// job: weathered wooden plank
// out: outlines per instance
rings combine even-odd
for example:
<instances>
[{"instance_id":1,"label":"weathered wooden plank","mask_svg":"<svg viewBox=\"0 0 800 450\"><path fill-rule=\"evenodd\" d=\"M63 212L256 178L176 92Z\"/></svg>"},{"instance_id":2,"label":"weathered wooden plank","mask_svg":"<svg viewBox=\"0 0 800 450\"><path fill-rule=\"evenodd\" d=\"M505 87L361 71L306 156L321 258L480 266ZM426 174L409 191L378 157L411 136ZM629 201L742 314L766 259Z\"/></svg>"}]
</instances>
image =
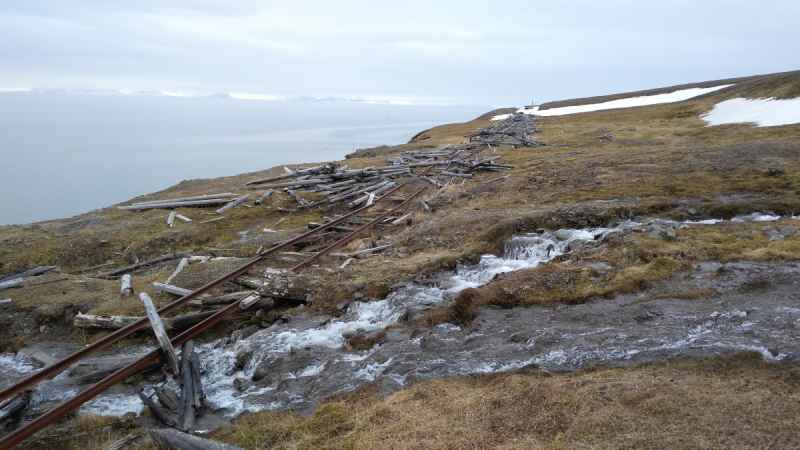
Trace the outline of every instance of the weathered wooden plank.
<instances>
[{"instance_id":1,"label":"weathered wooden plank","mask_svg":"<svg viewBox=\"0 0 800 450\"><path fill-rule=\"evenodd\" d=\"M140 293L139 297L143 304L148 318L158 341L166 358L168 365L176 377L179 373L178 362L172 346L161 319L149 296L145 293Z\"/></svg>"}]
</instances>

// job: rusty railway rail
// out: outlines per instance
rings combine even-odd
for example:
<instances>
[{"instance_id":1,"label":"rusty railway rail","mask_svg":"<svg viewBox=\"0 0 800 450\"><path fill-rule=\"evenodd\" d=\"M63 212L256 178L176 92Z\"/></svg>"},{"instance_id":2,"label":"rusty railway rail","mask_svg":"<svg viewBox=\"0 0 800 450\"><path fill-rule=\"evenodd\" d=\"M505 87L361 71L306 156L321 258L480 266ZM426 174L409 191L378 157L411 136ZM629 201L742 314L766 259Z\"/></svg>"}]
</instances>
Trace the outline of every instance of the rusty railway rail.
<instances>
[{"instance_id":1,"label":"rusty railway rail","mask_svg":"<svg viewBox=\"0 0 800 450\"><path fill-rule=\"evenodd\" d=\"M155 349L143 357L79 393L69 400L52 409L0 439L0 450L5 450L11 448L101 393L162 357L162 349ZM157 312L162 315L174 310L194 298L246 272L268 256L338 224L370 208L405 185L400 185L388 192L371 205L366 206L287 242L276 246L258 255L252 260L241 267L166 306ZM63 367L68 367L71 363L103 348L139 329L146 323L148 319L143 319L108 336L116 335L116 339L102 346L97 345L108 339L98 341L90 351L86 351L89 346L26 378L4 390L2 394L11 396L24 390L52 374L59 373L53 367L59 364ZM405 201L349 234L318 254L313 256L291 270L298 272L326 254L345 244L406 205L426 188L422 188ZM173 347L179 346L239 309L242 300L238 300L171 340Z\"/></svg>"},{"instance_id":2,"label":"rusty railway rail","mask_svg":"<svg viewBox=\"0 0 800 450\"><path fill-rule=\"evenodd\" d=\"M428 187L424 187L408 197L405 201L364 225L328 247L307 259L291 269L294 272L298 272L314 262L323 256L339 248L349 242L360 234L366 231L396 211L401 209L407 205L409 202Z\"/></svg>"},{"instance_id":3,"label":"rusty railway rail","mask_svg":"<svg viewBox=\"0 0 800 450\"><path fill-rule=\"evenodd\" d=\"M284 243L275 246L259 254L239 268L203 286L197 290L180 298L158 310L159 316L163 316L181 307L200 296L247 272L268 256L290 247L312 236L339 224L371 208L405 185L400 185L385 194L372 204L359 209L331 222L320 226ZM94 343L89 345L26 377L14 384L0 391L0 402L22 392L40 382L63 371L73 364L88 356L113 344L143 327L149 323L146 317L110 334Z\"/></svg>"}]
</instances>

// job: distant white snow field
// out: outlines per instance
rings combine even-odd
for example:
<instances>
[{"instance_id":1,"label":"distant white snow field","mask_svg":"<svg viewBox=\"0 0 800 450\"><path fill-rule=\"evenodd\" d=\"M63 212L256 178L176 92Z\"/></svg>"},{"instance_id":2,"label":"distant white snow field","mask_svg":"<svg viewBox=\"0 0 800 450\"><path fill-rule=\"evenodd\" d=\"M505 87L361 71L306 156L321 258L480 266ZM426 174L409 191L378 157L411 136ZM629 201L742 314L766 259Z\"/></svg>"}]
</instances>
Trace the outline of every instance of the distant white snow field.
<instances>
[{"instance_id":1,"label":"distant white snow field","mask_svg":"<svg viewBox=\"0 0 800 450\"><path fill-rule=\"evenodd\" d=\"M634 107L677 102L686 100L731 86L732 85L721 85L708 88L693 88L676 91L669 93L620 99L601 103L554 108L544 110L540 111L538 107L527 109L519 110L518 113L522 113L543 116L557 116L604 110ZM491 120L501 120L510 116L510 114L504 114L495 116Z\"/></svg>"},{"instance_id":2,"label":"distant white snow field","mask_svg":"<svg viewBox=\"0 0 800 450\"><path fill-rule=\"evenodd\" d=\"M800 123L800 98L784 100L777 100L773 98L751 100L740 98L737 98L721 102L714 106L712 110L700 116L703 120L707 121L709 126L739 123L753 123L760 127L787 125Z\"/></svg>"}]
</instances>

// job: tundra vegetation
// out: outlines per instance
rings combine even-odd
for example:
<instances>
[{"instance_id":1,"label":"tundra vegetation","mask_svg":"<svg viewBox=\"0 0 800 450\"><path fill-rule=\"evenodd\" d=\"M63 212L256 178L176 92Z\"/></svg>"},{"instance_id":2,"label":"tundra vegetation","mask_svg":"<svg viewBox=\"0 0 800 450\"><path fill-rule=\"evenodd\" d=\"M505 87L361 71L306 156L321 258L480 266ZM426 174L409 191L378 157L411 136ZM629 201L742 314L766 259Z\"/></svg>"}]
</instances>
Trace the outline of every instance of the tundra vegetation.
<instances>
[{"instance_id":1,"label":"tundra vegetation","mask_svg":"<svg viewBox=\"0 0 800 450\"><path fill-rule=\"evenodd\" d=\"M693 263L746 261L784 263L800 260L800 222L790 216L800 213L800 125L758 128L745 123L710 127L699 117L720 101L731 98L794 98L800 95L800 74L792 73L738 80L735 86L683 102L538 119L541 132L532 138L550 143L546 148L487 147L482 157L501 155L511 177L484 185L498 174L479 173L464 183L451 183L423 209L416 206L411 226L376 228L341 250L349 253L390 234L394 246L381 253L352 261L345 270L335 270L343 261L328 257L309 270L308 289L316 294L311 308L337 315L336 303L352 297L353 287L363 283L362 293L371 298L384 298L396 283L454 268L456 264L477 262L482 254L499 252L503 240L514 234L549 229L604 226L629 218L685 220L726 219L759 211L784 217L775 223L731 222L711 227L688 225L672 237L646 231L608 236L602 243L565 254L544 265L507 274L477 289L468 289L408 327L428 327L445 322L467 326L483 308L577 303L624 293L645 292L645 299L663 296L714 302L714 290L647 293L652 283L691 274ZM385 397L371 385L327 400L309 417L272 410L244 416L233 426L214 433L213 438L248 448L613 448L800 447L796 433L800 420L800 372L795 364L766 362L759 353L746 352L712 359L689 359L620 368L587 368L576 373L550 373L529 368L515 372L422 382ZM178 209L194 222L166 226L168 210L122 211L113 206L71 219L0 228L0 273L9 274L34 266L57 265L60 269L13 291L13 301L0 309L0 348L11 353L32 340L70 339L84 345L105 333L73 328L66 320L75 314L143 315L137 296L120 297L118 281L87 277L99 269L86 270L113 260L116 267L131 263L119 256L133 243L141 260L188 249L242 259L300 233L310 221L321 223L333 212L316 208L294 210L298 203L288 195L278 192L260 206L232 208L220 222L198 223L215 217L212 209ZM467 123L443 125L420 133L405 145L358 150L340 162L355 169L385 165L386 159L407 151L430 150L470 141L468 136L494 124L490 117L513 109L492 111ZM68 448L100 448L138 428L135 420L76 417L52 427ZM283 174L283 167L212 180L191 180L132 201L194 196L215 192L242 192L247 181ZM192 290L235 267L242 260L222 260L214 263L189 265L173 283ZM150 294L158 307L172 299L153 292L152 281L161 281L174 269L175 263L140 270L134 278L136 291ZM58 237L64 224L92 216L104 218L99 224ZM248 318L238 315L209 333L209 340ZM142 331L125 342L140 342L149 336ZM270 267L289 269L293 263L276 261ZM284 218L273 234L261 231ZM777 240L772 229L789 229ZM611 269L598 274L598 262ZM318 200L313 194L303 194L307 201Z\"/></svg>"}]
</instances>

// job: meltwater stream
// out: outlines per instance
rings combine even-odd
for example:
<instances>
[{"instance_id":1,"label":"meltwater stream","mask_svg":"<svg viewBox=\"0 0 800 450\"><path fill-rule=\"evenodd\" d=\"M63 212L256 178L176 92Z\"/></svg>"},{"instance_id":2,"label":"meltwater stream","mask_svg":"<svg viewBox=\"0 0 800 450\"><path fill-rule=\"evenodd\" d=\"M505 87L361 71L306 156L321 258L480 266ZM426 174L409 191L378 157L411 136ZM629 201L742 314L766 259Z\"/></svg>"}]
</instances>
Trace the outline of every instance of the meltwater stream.
<instances>
[{"instance_id":1,"label":"meltwater stream","mask_svg":"<svg viewBox=\"0 0 800 450\"><path fill-rule=\"evenodd\" d=\"M449 301L465 288L483 285L499 274L536 266L568 251L570 246L600 238L613 229L566 230L538 235L515 236L507 240L502 256L484 255L478 264L458 267L453 275L429 286L422 286L410 283L379 301L353 303L340 318L308 317L295 319L288 324L265 331L245 341L218 350L213 343L200 346L198 351L207 371L204 388L213 406L226 409L231 416L244 411L289 407L302 409L313 408L319 400L338 392L349 391L384 374L401 386L408 374L394 374L386 370L392 363L404 359L401 355L379 356L380 345L368 351L341 351L348 335L383 329L418 311L424 311ZM414 340L398 331L389 330L388 339L398 338L413 344ZM238 359L241 370L236 370Z\"/></svg>"},{"instance_id":2,"label":"meltwater stream","mask_svg":"<svg viewBox=\"0 0 800 450\"><path fill-rule=\"evenodd\" d=\"M306 413L313 411L322 399L374 381L385 393L428 379L512 370L531 365L554 371L573 371L590 364L609 366L659 361L682 356L709 356L751 349L772 360L800 360L800 343L795 336L800 324L800 264L733 263L722 269L715 263L697 263L690 275L665 287L670 292L711 289L717 294L703 300L643 299L641 293L590 301L584 304L504 309L484 308L466 329L445 323L422 331L400 326L385 328L411 317L420 317L430 308L447 303L465 288L484 285L499 274L533 267L624 228L642 228L640 223L626 222L614 228L557 231L508 238L501 256L484 255L478 264L458 267L456 271L427 285L409 283L380 301L354 302L340 318L299 313L288 323L271 327L230 345L220 341L198 346L204 388L209 401L221 416L232 418L244 412L287 408ZM102 395L80 409L86 413L116 415L144 409L130 388ZM385 329L385 339L368 351L343 349L347 336ZM19 367L22 372L33 369L21 361L0 361L0 367ZM768 280L769 290L761 291L742 287L763 285ZM693 226L717 226L697 222Z\"/></svg>"}]
</instances>

